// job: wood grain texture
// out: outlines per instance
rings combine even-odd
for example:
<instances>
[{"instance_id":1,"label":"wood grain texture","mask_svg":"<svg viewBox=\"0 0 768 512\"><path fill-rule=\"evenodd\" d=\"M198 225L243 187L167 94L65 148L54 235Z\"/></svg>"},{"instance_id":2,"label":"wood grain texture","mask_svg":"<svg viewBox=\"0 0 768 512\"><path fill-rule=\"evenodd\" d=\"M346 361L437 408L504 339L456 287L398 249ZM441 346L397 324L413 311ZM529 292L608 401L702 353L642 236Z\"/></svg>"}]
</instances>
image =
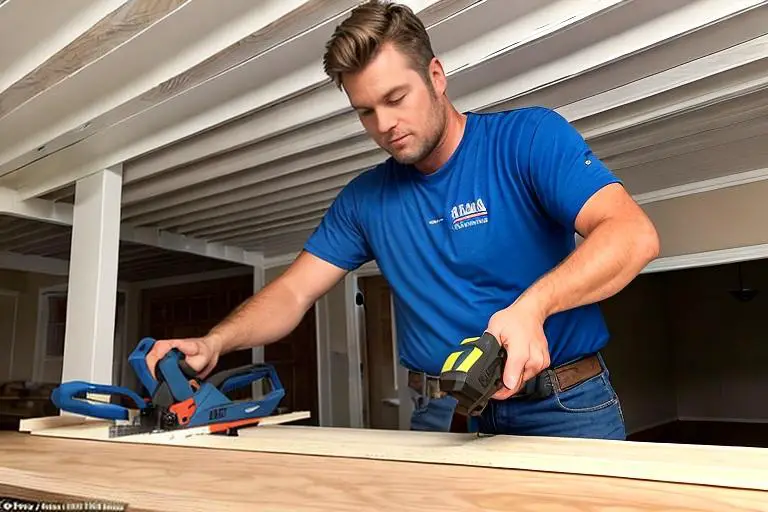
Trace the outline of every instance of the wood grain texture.
<instances>
[{"instance_id":1,"label":"wood grain texture","mask_svg":"<svg viewBox=\"0 0 768 512\"><path fill-rule=\"evenodd\" d=\"M189 0L130 0L110 14L20 80L0 94L0 118L32 98L96 60L102 57L184 3Z\"/></svg>"},{"instance_id":2,"label":"wood grain texture","mask_svg":"<svg viewBox=\"0 0 768 512\"><path fill-rule=\"evenodd\" d=\"M127 503L130 511L180 511L323 510L346 511L372 510L467 511L523 511L560 512L617 511L625 512L672 511L742 512L768 510L767 494L757 491L542 472L372 460L212 450L201 448L165 446L128 446L118 443L47 438L12 432L0 434L0 495L99 500Z\"/></svg>"},{"instance_id":3,"label":"wood grain texture","mask_svg":"<svg viewBox=\"0 0 768 512\"><path fill-rule=\"evenodd\" d=\"M768 491L768 449L744 447L707 446L543 437L496 436L478 436L470 434L295 426L282 425L278 427L263 426L242 430L239 437L140 434L108 440L116 443L184 446L232 451L259 452L384 460L540 471L716 486ZM34 436L90 440L107 440L105 425L84 424L34 431Z\"/></svg>"}]
</instances>

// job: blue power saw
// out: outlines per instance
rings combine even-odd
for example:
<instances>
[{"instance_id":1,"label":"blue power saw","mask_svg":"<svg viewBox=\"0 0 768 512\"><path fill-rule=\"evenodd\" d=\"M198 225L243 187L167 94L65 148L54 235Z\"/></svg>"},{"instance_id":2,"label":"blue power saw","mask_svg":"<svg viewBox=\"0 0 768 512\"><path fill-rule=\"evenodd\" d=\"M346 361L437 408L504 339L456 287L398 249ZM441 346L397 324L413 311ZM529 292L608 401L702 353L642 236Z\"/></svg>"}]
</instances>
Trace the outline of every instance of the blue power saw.
<instances>
[{"instance_id":1,"label":"blue power saw","mask_svg":"<svg viewBox=\"0 0 768 512\"><path fill-rule=\"evenodd\" d=\"M143 387L144 392L140 394L126 387L93 383L77 380L65 382L53 390L51 400L59 409L91 417L116 420L109 428L109 438L141 433L159 432L196 427L207 427L208 432L236 435L238 428L259 423L263 418L274 414L285 392L273 366L262 363L248 365L216 373L203 380L184 360L184 354L174 347L156 365L157 380L153 377L146 363L146 357L154 345L155 339L143 338L129 357L129 362ZM271 388L259 400L245 401L234 401L227 397L227 393L267 378ZM129 399L135 407L125 407L120 404L88 401L88 393L111 396L121 396Z\"/></svg>"}]
</instances>

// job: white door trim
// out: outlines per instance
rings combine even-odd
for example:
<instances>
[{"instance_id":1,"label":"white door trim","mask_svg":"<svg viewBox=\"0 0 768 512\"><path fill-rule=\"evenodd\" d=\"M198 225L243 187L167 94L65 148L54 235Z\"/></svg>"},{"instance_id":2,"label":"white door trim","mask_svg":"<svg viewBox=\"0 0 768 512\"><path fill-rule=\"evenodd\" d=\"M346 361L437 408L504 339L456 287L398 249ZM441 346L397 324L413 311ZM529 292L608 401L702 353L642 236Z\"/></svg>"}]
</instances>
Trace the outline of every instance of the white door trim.
<instances>
[{"instance_id":1,"label":"white door trim","mask_svg":"<svg viewBox=\"0 0 768 512\"><path fill-rule=\"evenodd\" d=\"M641 273L652 273L718 265L751 260L762 259L768 257L768 244L753 245L672 256L659 258L650 263Z\"/></svg>"}]
</instances>

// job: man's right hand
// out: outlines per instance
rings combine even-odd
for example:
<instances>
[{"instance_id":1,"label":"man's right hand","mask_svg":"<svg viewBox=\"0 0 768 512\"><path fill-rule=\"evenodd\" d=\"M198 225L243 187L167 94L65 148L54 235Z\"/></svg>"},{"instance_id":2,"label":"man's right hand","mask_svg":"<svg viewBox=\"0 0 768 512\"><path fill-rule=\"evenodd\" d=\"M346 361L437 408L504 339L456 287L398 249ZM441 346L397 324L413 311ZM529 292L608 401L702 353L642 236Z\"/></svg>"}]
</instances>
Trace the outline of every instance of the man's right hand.
<instances>
[{"instance_id":1,"label":"man's right hand","mask_svg":"<svg viewBox=\"0 0 768 512\"><path fill-rule=\"evenodd\" d=\"M218 361L221 351L220 347L214 338L206 337L196 338L161 340L156 341L153 347L146 357L146 361L149 371L156 380L157 378L155 371L157 363L173 348L176 348L185 354L185 360L188 365L196 371L201 379L206 378L209 373L214 369Z\"/></svg>"}]
</instances>

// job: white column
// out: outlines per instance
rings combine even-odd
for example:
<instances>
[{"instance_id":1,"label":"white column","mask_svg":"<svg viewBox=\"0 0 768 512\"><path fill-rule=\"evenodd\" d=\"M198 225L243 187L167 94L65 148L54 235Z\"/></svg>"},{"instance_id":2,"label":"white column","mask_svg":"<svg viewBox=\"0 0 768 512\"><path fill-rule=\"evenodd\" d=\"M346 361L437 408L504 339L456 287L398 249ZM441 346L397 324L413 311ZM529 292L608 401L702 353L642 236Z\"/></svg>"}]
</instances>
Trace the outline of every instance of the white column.
<instances>
[{"instance_id":1,"label":"white column","mask_svg":"<svg viewBox=\"0 0 768 512\"><path fill-rule=\"evenodd\" d=\"M112 376L119 244L122 177L122 166L95 173L78 181L76 187L72 232L62 381L83 380L103 384L112 384Z\"/></svg>"}]
</instances>

